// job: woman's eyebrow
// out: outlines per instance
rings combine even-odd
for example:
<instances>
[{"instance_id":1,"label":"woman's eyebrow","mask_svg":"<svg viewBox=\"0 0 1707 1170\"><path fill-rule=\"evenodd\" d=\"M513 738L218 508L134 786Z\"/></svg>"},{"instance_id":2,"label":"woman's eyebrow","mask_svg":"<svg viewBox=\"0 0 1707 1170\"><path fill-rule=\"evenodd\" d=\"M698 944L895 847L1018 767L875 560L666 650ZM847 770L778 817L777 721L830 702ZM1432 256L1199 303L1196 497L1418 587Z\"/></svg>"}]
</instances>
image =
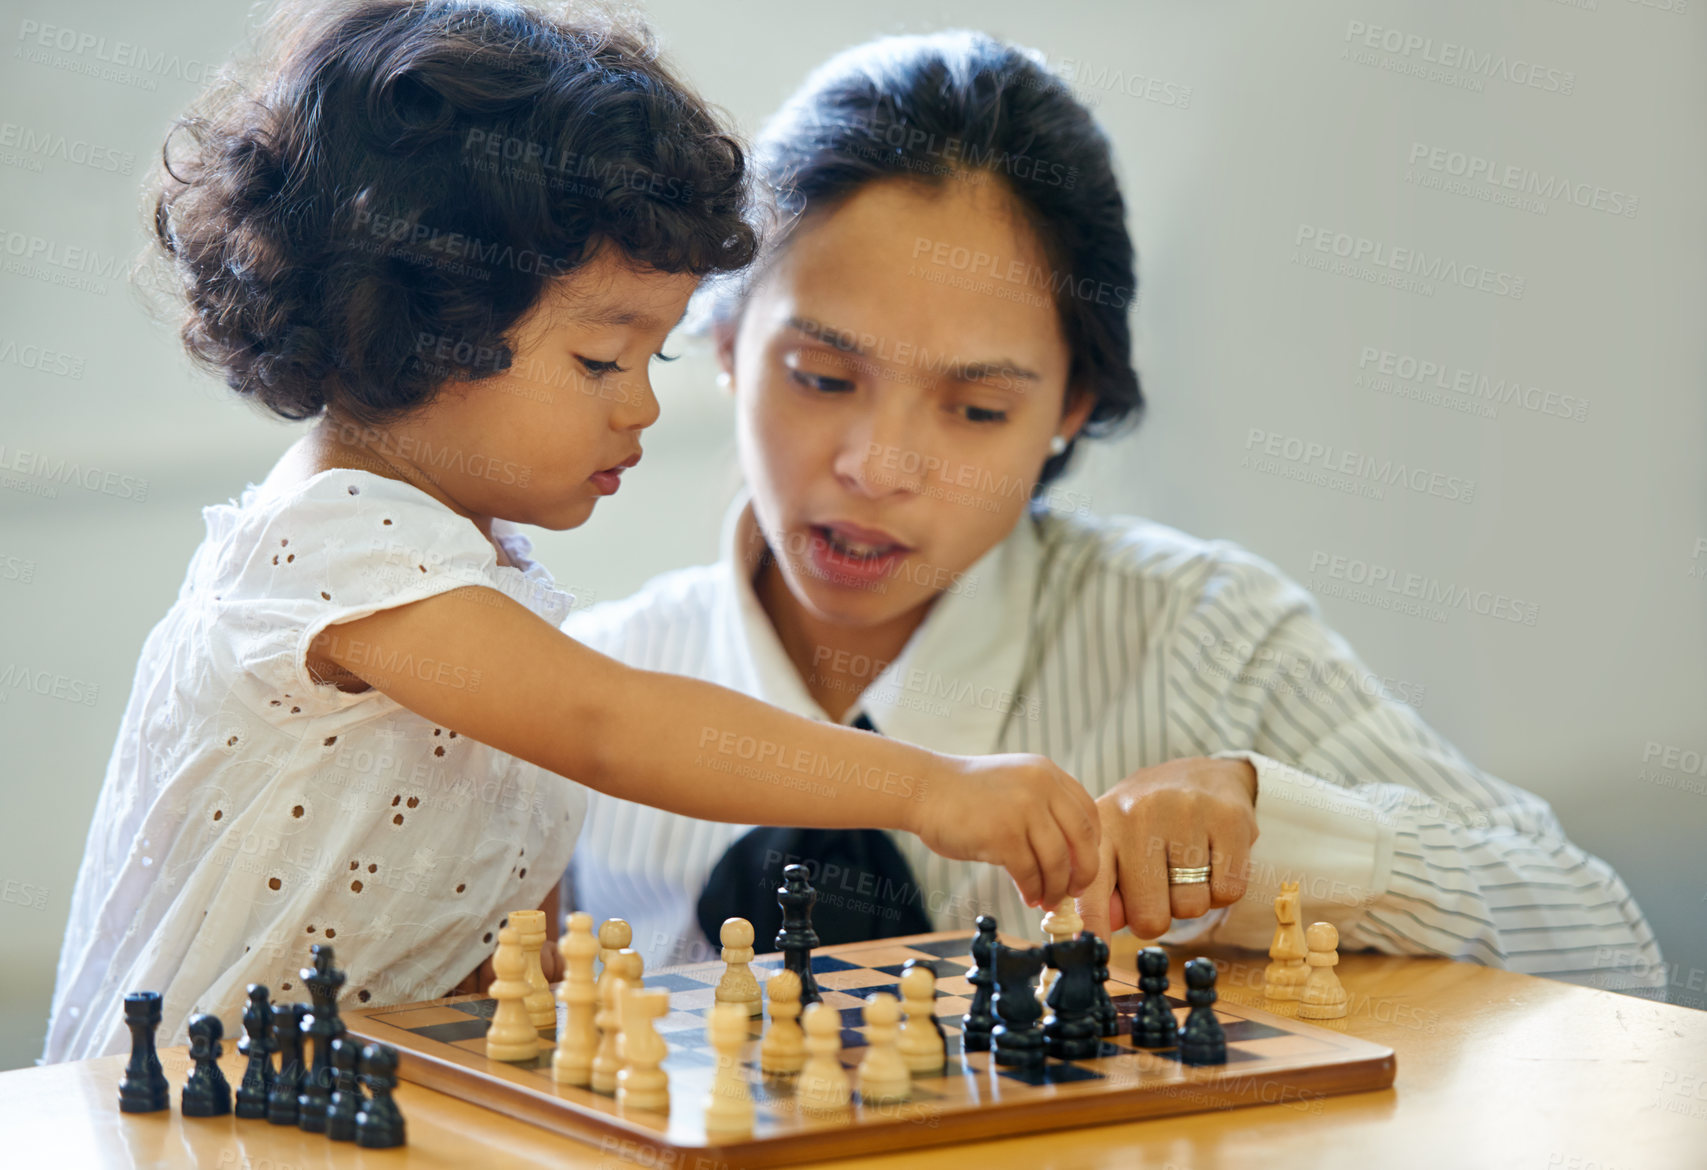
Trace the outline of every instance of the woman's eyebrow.
<instances>
[{"instance_id":1,"label":"woman's eyebrow","mask_svg":"<svg viewBox=\"0 0 1707 1170\"><path fill-rule=\"evenodd\" d=\"M1001 358L967 361L949 354L933 354L924 347L911 348L908 358L900 359L896 346L883 344L881 339L873 337L861 338L851 330L841 330L822 322L791 316L785 322L789 328L841 351L865 357L871 356L875 344L878 359L914 365L922 365L956 380L977 381L992 378L1035 382L1042 381L1038 373L1009 359Z\"/></svg>"}]
</instances>

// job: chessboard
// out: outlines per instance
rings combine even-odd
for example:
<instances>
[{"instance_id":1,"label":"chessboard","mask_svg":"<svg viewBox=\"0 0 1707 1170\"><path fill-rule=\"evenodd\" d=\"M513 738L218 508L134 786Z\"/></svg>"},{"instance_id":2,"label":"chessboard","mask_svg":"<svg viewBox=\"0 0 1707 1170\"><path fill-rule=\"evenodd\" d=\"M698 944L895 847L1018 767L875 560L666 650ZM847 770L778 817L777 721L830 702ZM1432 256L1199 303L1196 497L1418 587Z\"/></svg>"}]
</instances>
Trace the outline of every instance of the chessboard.
<instances>
[{"instance_id":1,"label":"chessboard","mask_svg":"<svg viewBox=\"0 0 1707 1170\"><path fill-rule=\"evenodd\" d=\"M759 1070L759 1039L768 1021L753 1017L742 1061L757 1109L751 1136L708 1139L702 1114L717 1062L704 1030L724 964L714 961L646 972L641 985L669 990L671 1011L656 1023L670 1050L662 1068L669 1074L670 1111L666 1114L622 1109L613 1097L552 1081L550 1043L533 1063L510 1064L485 1057L485 1035L496 1001L476 994L344 1013L349 1031L399 1050L399 1077L647 1164L686 1165L690 1156L740 1167L761 1167L1249 1105L1306 1102L1321 1096L1387 1088L1396 1076L1394 1051L1326 1027L1222 1001L1214 1009L1226 1032L1227 1062L1210 1066L1184 1066L1174 1051L1136 1048L1129 1025L1141 997L1134 972L1114 969L1106 986L1120 1015L1121 1033L1103 1041L1098 1057L1076 1062L1052 1060L1035 1073L996 1065L989 1051L964 1052L959 1044L960 1020L971 1002L969 933L943 933L817 948L810 959L824 1002L842 1013L842 1063L852 1072L864 1053L861 1006L875 992L898 994L899 974L907 960L925 960L938 972L935 1009L945 1031L948 1063L940 1075L914 1075L912 1099L900 1104L870 1105L858 1101L834 1113L806 1113L793 1100L793 1078L766 1077ZM1169 998L1179 1021L1187 1014L1180 965L1172 968ZM762 981L783 966L779 955L758 957L751 966Z\"/></svg>"}]
</instances>

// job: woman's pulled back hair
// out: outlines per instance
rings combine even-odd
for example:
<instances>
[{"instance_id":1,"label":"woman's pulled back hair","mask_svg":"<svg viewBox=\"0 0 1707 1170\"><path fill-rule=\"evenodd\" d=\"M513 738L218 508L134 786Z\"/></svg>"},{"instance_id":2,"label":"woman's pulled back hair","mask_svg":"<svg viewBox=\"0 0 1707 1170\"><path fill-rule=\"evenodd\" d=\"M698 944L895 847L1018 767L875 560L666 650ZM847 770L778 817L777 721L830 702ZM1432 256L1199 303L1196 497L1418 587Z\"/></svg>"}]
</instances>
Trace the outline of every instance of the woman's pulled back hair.
<instances>
[{"instance_id":1,"label":"woman's pulled back hair","mask_svg":"<svg viewBox=\"0 0 1707 1170\"><path fill-rule=\"evenodd\" d=\"M1069 392L1095 396L1084 433L1100 436L1139 416L1143 402L1138 377L1132 366L1129 311L1136 293L1135 257L1108 140L1088 111L1037 54L974 32L958 31L881 38L844 51L820 66L766 125L753 147L754 178L761 191L764 245L759 266L707 289L710 313L723 322L738 317L744 297L804 221L830 213L870 182L904 179L928 186L993 176L1011 192L1047 257L1048 271L1029 276L1027 282L1053 296L1070 354ZM1044 485L1061 473L1072 453L1070 449L1046 461L1039 482Z\"/></svg>"},{"instance_id":2,"label":"woman's pulled back hair","mask_svg":"<svg viewBox=\"0 0 1707 1170\"><path fill-rule=\"evenodd\" d=\"M329 407L371 424L424 405L445 382L479 380L511 365L506 335L552 285L608 244L637 267L702 275L739 269L756 253L755 235L746 220L745 154L708 108L662 63L647 31L606 22L579 22L500 0L287 0L273 11L258 66L229 69L169 133L151 200L155 240L168 256L187 305L180 332L189 353L238 392L288 420L313 417Z\"/></svg>"}]
</instances>

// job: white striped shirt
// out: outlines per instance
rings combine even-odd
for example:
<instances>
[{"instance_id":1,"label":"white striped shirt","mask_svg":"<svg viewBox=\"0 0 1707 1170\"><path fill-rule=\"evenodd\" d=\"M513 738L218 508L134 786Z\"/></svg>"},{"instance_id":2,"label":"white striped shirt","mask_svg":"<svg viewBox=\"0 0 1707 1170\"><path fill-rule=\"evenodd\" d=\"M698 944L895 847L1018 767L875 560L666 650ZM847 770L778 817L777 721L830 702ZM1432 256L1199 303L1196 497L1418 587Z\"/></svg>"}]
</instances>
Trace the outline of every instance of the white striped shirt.
<instances>
[{"instance_id":1,"label":"white striped shirt","mask_svg":"<svg viewBox=\"0 0 1707 1170\"><path fill-rule=\"evenodd\" d=\"M1160 524L1125 517L1095 522L1051 512L1026 518L935 603L902 652L847 710L844 723L865 712L881 733L951 754L1028 751L1049 756L1098 796L1138 769L1193 755L1247 758L1259 773L1249 889L1241 903L1175 924L1162 941L1212 940L1266 950L1276 924L1271 903L1282 881L1300 881L1306 921L1329 920L1339 929L1342 949L1437 955L1609 987L1652 987L1664 981L1657 941L1628 889L1609 865L1571 843L1544 799L1479 770L1386 689L1321 618L1313 597L1264 560L1226 541L1202 541ZM787 655L751 587L762 544L745 497L728 513L719 563L662 574L632 597L572 614L562 628L572 636L633 666L709 679L810 718L827 719ZM699 821L594 793L570 873L576 904L598 917L626 917L651 964L708 956L694 909L712 867L748 826ZM968 928L977 913L995 913L1004 930L1036 935L1039 919L996 866L938 858L909 833L891 833L918 878L918 896L939 929Z\"/></svg>"}]
</instances>

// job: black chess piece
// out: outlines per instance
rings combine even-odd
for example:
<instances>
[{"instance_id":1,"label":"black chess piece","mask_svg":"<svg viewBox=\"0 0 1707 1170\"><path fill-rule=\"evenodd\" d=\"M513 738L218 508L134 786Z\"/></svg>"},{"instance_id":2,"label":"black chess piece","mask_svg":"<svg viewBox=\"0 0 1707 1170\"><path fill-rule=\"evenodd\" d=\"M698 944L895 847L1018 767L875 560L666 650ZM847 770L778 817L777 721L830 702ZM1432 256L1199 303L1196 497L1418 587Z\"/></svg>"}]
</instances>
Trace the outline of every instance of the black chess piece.
<instances>
[{"instance_id":1,"label":"black chess piece","mask_svg":"<svg viewBox=\"0 0 1707 1170\"><path fill-rule=\"evenodd\" d=\"M191 1016L187 1028L191 1043L189 1055L195 1065L181 1092L181 1114L187 1117L221 1116L232 1112L231 1089L217 1061L223 1051L223 1026L217 1016L203 1013Z\"/></svg>"},{"instance_id":2,"label":"black chess piece","mask_svg":"<svg viewBox=\"0 0 1707 1170\"><path fill-rule=\"evenodd\" d=\"M1113 1037L1119 1034L1119 1015L1106 986L1107 981L1110 977L1108 944L1104 942L1094 969L1094 994L1096 999L1095 1016L1099 1024L1099 1034L1104 1037Z\"/></svg>"},{"instance_id":3,"label":"black chess piece","mask_svg":"<svg viewBox=\"0 0 1707 1170\"><path fill-rule=\"evenodd\" d=\"M334 1072L330 1062L330 1041L345 1030L338 1012L336 997L346 978L345 974L334 967L333 947L329 944L315 944L310 948L314 959L313 967L300 970L301 978L310 991L313 1003L301 1026L305 1043L312 1041L312 1063L307 1063L308 1052L304 1054L306 1067L299 1091L298 1125L307 1132L325 1132L327 1108L334 1083Z\"/></svg>"},{"instance_id":4,"label":"black chess piece","mask_svg":"<svg viewBox=\"0 0 1707 1170\"><path fill-rule=\"evenodd\" d=\"M125 1113L144 1113L169 1109L169 1085L158 1058L155 1035L162 1019L161 994L151 991L127 993L123 1002L124 1019L132 1037L131 1055L119 1086L119 1108Z\"/></svg>"},{"instance_id":5,"label":"black chess piece","mask_svg":"<svg viewBox=\"0 0 1707 1170\"><path fill-rule=\"evenodd\" d=\"M821 1002L822 996L811 970L811 952L820 942L812 926L811 915L818 894L808 881L808 872L805 866L793 863L783 869L784 884L777 889L777 900L782 913L782 926L774 940L775 949L783 954L785 968L796 973L801 983L801 1006Z\"/></svg>"},{"instance_id":6,"label":"black chess piece","mask_svg":"<svg viewBox=\"0 0 1707 1170\"><path fill-rule=\"evenodd\" d=\"M1135 1047L1159 1049L1173 1047L1178 1041L1178 1027L1171 1005L1164 994L1169 986L1167 954L1159 946L1144 947L1138 954L1136 963L1139 974L1139 987L1144 994L1132 1023L1132 1039Z\"/></svg>"},{"instance_id":7,"label":"black chess piece","mask_svg":"<svg viewBox=\"0 0 1707 1170\"><path fill-rule=\"evenodd\" d=\"M1179 1031L1179 1055L1182 1064L1194 1065L1225 1064L1227 1059L1225 1033L1212 1008L1218 997L1215 985L1218 971L1211 960L1199 957L1185 963L1186 998L1191 1010Z\"/></svg>"},{"instance_id":8,"label":"black chess piece","mask_svg":"<svg viewBox=\"0 0 1707 1170\"><path fill-rule=\"evenodd\" d=\"M355 1141L363 1148L387 1148L405 1145L405 1121L391 1094L397 1083L397 1051L388 1045L374 1043L362 1049L360 1065L360 1082L371 1092L371 1098L364 1102L356 1117L355 1126Z\"/></svg>"},{"instance_id":9,"label":"black chess piece","mask_svg":"<svg viewBox=\"0 0 1707 1170\"><path fill-rule=\"evenodd\" d=\"M992 1030L991 1040L997 1065L1016 1066L1024 1070L1040 1068L1045 1062L1045 1040L1041 1026L1042 1006L1037 1000L1036 985L1044 964L1043 947L1014 948L997 941L995 945L995 991L993 1006L998 1021Z\"/></svg>"},{"instance_id":10,"label":"black chess piece","mask_svg":"<svg viewBox=\"0 0 1707 1170\"><path fill-rule=\"evenodd\" d=\"M305 1004L274 1004L271 1009L273 1021L272 1046L279 1055L279 1067L268 1098L267 1121L279 1125L295 1125L298 1119L300 1083L303 1077L302 1056L301 1020L308 1012Z\"/></svg>"},{"instance_id":11,"label":"black chess piece","mask_svg":"<svg viewBox=\"0 0 1707 1170\"><path fill-rule=\"evenodd\" d=\"M235 1113L238 1118L255 1119L267 1117L268 1097L275 1079L270 1057L274 1050L270 1038L272 1019L268 988L260 984L249 984L248 989L249 1003L243 1012L244 1037L238 1040L238 1051L249 1059L236 1094Z\"/></svg>"},{"instance_id":12,"label":"black chess piece","mask_svg":"<svg viewBox=\"0 0 1707 1170\"><path fill-rule=\"evenodd\" d=\"M1085 1060L1095 1058L1101 1051L1100 1020L1098 1014L1097 990L1102 985L1095 979L1099 961L1106 962L1109 947L1093 932L1085 929L1077 937L1061 942L1053 942L1042 946L1044 963L1059 972L1047 995L1046 1003L1050 1011L1042 1024L1047 1054L1061 1060Z\"/></svg>"},{"instance_id":13,"label":"black chess piece","mask_svg":"<svg viewBox=\"0 0 1707 1170\"><path fill-rule=\"evenodd\" d=\"M990 1035L995 1022L992 1006L994 983L994 949L997 939L997 920L991 915L981 915L976 920L977 934L973 937L970 948L973 964L966 977L974 988L971 1004L962 1019L962 1046L965 1051L986 1051L991 1047Z\"/></svg>"},{"instance_id":14,"label":"black chess piece","mask_svg":"<svg viewBox=\"0 0 1707 1170\"><path fill-rule=\"evenodd\" d=\"M332 1140L353 1141L356 1136L356 1120L365 1103L358 1078L357 1065L360 1058L360 1043L346 1033L333 1038L330 1043L330 1059L335 1072L335 1087L329 1101L326 1117L326 1131Z\"/></svg>"}]
</instances>

